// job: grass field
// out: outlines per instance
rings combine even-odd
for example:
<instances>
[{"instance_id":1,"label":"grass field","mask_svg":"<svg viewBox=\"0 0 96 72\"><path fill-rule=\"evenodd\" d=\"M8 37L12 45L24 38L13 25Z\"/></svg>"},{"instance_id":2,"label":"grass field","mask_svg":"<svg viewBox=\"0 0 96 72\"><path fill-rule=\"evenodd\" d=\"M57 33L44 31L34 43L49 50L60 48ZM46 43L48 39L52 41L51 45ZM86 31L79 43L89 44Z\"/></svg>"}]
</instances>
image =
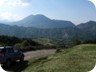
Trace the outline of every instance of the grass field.
<instances>
[{"instance_id":1,"label":"grass field","mask_svg":"<svg viewBox=\"0 0 96 72\"><path fill-rule=\"evenodd\" d=\"M34 60L33 59L28 63L28 67L24 70L22 71L25 72L87 72L91 70L94 66L96 62L96 45L92 44L94 45L90 44L85 44L87 45L79 45L69 49L62 50L62 52L58 53L55 54L50 56L41 58Z\"/></svg>"}]
</instances>

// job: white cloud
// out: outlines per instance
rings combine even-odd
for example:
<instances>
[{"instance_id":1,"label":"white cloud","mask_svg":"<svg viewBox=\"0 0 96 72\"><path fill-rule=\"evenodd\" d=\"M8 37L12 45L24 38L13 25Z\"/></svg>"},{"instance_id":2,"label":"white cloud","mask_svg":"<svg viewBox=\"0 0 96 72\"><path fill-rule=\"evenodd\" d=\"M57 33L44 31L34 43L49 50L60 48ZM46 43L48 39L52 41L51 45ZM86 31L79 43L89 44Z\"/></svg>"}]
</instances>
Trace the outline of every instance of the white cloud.
<instances>
[{"instance_id":1,"label":"white cloud","mask_svg":"<svg viewBox=\"0 0 96 72\"><path fill-rule=\"evenodd\" d=\"M0 6L3 6L6 2L6 0L0 0Z\"/></svg>"},{"instance_id":2,"label":"white cloud","mask_svg":"<svg viewBox=\"0 0 96 72\"><path fill-rule=\"evenodd\" d=\"M16 0L8 2L8 5L15 6L15 7L18 6L29 6L29 3L27 2L23 2L23 0Z\"/></svg>"},{"instance_id":3,"label":"white cloud","mask_svg":"<svg viewBox=\"0 0 96 72\"><path fill-rule=\"evenodd\" d=\"M16 6L14 7L20 6L18 7L22 6L20 7L25 6L29 6L31 4L26 1L22 0L0 0L0 6L2 6L6 5L7 7L7 5L12 6Z\"/></svg>"},{"instance_id":4,"label":"white cloud","mask_svg":"<svg viewBox=\"0 0 96 72\"><path fill-rule=\"evenodd\" d=\"M16 15L11 13L12 12L5 12L0 14L0 18L1 20L5 20L14 21L20 19L20 17Z\"/></svg>"},{"instance_id":5,"label":"white cloud","mask_svg":"<svg viewBox=\"0 0 96 72\"><path fill-rule=\"evenodd\" d=\"M0 20L11 20L9 21L17 20L21 19L21 17L16 15L17 14L13 14L17 12L14 12L19 10L19 9L23 9L23 6L25 8L26 7L30 5L30 4L29 0L0 0ZM14 11L14 10L15 10L16 11Z\"/></svg>"}]
</instances>

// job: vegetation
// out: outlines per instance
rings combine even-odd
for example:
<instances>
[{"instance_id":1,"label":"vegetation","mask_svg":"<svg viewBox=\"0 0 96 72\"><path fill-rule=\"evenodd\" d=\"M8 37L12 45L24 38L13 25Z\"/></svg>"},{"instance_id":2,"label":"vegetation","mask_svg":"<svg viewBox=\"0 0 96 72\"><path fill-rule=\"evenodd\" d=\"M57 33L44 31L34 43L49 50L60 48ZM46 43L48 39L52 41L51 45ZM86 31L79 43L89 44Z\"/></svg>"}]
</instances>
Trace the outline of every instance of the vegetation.
<instances>
[{"instance_id":1,"label":"vegetation","mask_svg":"<svg viewBox=\"0 0 96 72\"><path fill-rule=\"evenodd\" d=\"M50 56L41 58L34 60L35 59L30 60L30 61L27 68L22 72L87 72L91 70L92 70L95 65L96 61L96 45L94 44L84 44L86 45L82 44L84 45L79 45L72 48L62 50L62 51Z\"/></svg>"},{"instance_id":2,"label":"vegetation","mask_svg":"<svg viewBox=\"0 0 96 72\"><path fill-rule=\"evenodd\" d=\"M0 36L0 43L2 47L3 45L7 46L5 45L10 46L10 45L13 46L17 43L21 43L25 41L27 41L25 42L32 44L30 43L34 44L36 43L31 40L26 38L18 38L14 36ZM23 45L23 44L22 43L22 45Z\"/></svg>"},{"instance_id":3,"label":"vegetation","mask_svg":"<svg viewBox=\"0 0 96 72\"><path fill-rule=\"evenodd\" d=\"M19 49L23 51L37 50L40 49L38 50L43 49L49 49L56 48L56 46L54 46L50 39L45 38L39 39L33 39L23 38L19 38L12 36L0 36L0 46L14 46Z\"/></svg>"},{"instance_id":4,"label":"vegetation","mask_svg":"<svg viewBox=\"0 0 96 72\"><path fill-rule=\"evenodd\" d=\"M47 45L48 46L52 46L56 45L56 40L51 39L47 38L36 38L34 39L33 40L33 41L38 42L38 43L46 46Z\"/></svg>"},{"instance_id":5,"label":"vegetation","mask_svg":"<svg viewBox=\"0 0 96 72\"><path fill-rule=\"evenodd\" d=\"M43 46L37 42L30 40L32 39L24 38L19 38L12 36L0 36L0 46L14 46L22 50L23 51L32 50L37 47L37 46ZM34 47L34 48L33 49L33 47ZM36 46L36 47L35 47L35 46Z\"/></svg>"}]
</instances>

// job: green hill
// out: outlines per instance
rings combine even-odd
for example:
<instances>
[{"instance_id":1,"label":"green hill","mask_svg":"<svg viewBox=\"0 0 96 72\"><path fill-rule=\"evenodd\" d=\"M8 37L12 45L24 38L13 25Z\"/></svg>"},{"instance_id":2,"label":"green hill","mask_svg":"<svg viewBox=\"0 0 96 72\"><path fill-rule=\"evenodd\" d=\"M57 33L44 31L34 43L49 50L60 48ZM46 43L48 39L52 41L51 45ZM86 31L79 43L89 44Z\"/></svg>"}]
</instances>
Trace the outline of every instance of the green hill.
<instances>
[{"instance_id":1,"label":"green hill","mask_svg":"<svg viewBox=\"0 0 96 72\"><path fill-rule=\"evenodd\" d=\"M30 61L28 67L22 72L87 72L91 70L95 65L96 61L96 45L92 44L88 44L84 45L79 45L69 49L66 49L62 50L62 52L57 53L48 57L45 57L33 60L33 59Z\"/></svg>"}]
</instances>

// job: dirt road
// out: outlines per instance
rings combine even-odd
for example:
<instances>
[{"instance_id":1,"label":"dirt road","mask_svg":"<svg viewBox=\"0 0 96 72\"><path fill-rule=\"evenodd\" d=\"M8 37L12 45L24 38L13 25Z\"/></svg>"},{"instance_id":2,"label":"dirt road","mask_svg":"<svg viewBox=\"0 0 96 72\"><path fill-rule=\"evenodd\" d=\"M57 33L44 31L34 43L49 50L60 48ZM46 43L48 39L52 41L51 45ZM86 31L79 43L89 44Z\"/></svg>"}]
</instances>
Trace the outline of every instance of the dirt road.
<instances>
[{"instance_id":1,"label":"dirt road","mask_svg":"<svg viewBox=\"0 0 96 72\"><path fill-rule=\"evenodd\" d=\"M27 52L24 53L25 56L25 60L30 60L28 59L34 58L46 56L50 55L55 53L55 50L54 49L51 49L47 50L40 50Z\"/></svg>"},{"instance_id":2,"label":"dirt road","mask_svg":"<svg viewBox=\"0 0 96 72\"><path fill-rule=\"evenodd\" d=\"M25 57L25 61L23 62L14 62L14 64L11 64L13 65L9 68L6 68L6 66L4 67L3 65L3 69L7 71L16 72L21 72L25 69L26 69L27 66L28 68L28 64L29 60L33 58L36 59L50 55L55 53L56 50L52 49L48 49L50 50L40 50L27 52L24 53Z\"/></svg>"}]
</instances>

